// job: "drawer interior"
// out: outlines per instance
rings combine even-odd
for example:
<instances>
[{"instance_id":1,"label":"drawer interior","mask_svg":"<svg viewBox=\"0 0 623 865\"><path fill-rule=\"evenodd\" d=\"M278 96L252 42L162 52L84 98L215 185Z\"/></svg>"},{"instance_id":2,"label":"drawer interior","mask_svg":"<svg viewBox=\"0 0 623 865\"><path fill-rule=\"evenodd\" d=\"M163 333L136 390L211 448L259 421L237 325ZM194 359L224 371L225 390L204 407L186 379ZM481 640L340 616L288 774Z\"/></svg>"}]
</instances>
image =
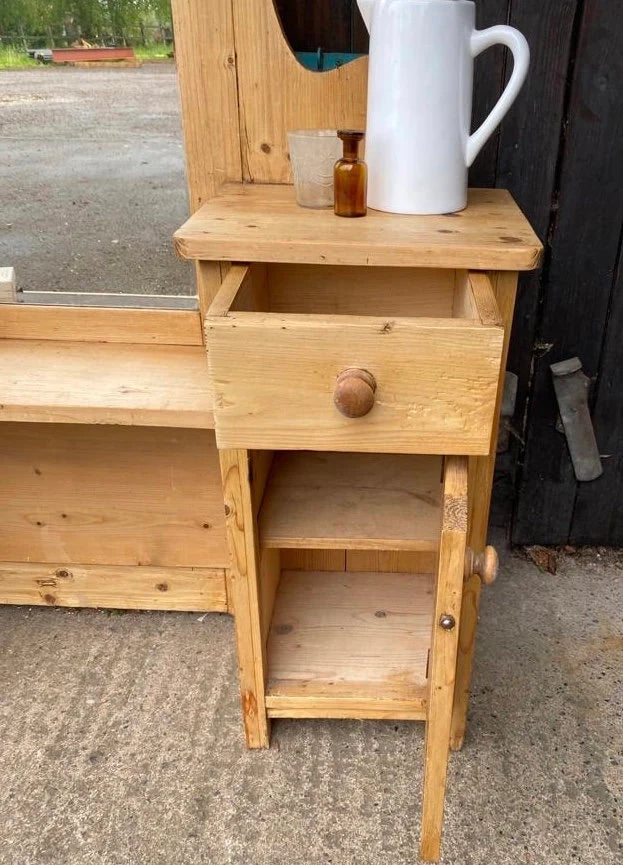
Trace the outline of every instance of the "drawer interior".
<instances>
[{"instance_id":1,"label":"drawer interior","mask_svg":"<svg viewBox=\"0 0 623 865\"><path fill-rule=\"evenodd\" d=\"M232 282L238 281L240 287L237 292L232 292L228 312L269 312L278 314L380 316L392 316L410 318L441 318L473 321L479 319L478 299L475 295L467 271L407 268L300 265L290 264L250 264L243 271L239 266L229 272Z\"/></svg>"}]
</instances>

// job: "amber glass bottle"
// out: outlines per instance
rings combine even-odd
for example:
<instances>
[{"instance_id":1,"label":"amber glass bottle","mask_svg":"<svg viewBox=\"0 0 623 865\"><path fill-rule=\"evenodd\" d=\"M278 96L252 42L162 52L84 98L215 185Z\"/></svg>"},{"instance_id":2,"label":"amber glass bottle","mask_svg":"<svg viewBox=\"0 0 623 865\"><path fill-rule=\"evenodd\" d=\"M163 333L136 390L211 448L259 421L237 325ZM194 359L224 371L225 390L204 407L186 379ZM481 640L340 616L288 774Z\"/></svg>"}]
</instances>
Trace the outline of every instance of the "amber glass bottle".
<instances>
[{"instance_id":1,"label":"amber glass bottle","mask_svg":"<svg viewBox=\"0 0 623 865\"><path fill-rule=\"evenodd\" d=\"M367 212L366 200L367 194L367 165L358 157L359 143L364 137L364 133L360 131L348 130L339 130L338 135L343 142L343 157L336 162L334 170L334 211L336 215L346 217L358 217L365 216Z\"/></svg>"}]
</instances>

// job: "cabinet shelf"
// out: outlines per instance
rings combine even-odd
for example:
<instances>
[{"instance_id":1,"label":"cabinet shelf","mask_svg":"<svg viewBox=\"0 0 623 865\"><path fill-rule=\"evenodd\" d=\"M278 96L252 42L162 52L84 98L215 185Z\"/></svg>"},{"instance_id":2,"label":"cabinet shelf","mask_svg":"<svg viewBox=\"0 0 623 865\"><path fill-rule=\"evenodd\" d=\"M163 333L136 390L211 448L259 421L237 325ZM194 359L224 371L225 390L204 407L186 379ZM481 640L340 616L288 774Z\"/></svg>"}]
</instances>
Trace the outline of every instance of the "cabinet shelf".
<instances>
[{"instance_id":1,"label":"cabinet shelf","mask_svg":"<svg viewBox=\"0 0 623 865\"><path fill-rule=\"evenodd\" d=\"M424 719L428 689L427 677L428 657L431 640L434 596L434 578L427 574L283 571L277 592L267 647L268 673L266 700L268 714L273 717L344 717Z\"/></svg>"},{"instance_id":2,"label":"cabinet shelf","mask_svg":"<svg viewBox=\"0 0 623 865\"><path fill-rule=\"evenodd\" d=\"M261 509L259 523L260 542L266 548L397 550L432 552L438 549L440 529L441 458L436 456L418 456L399 454L374 454L288 451L276 454Z\"/></svg>"}]
</instances>

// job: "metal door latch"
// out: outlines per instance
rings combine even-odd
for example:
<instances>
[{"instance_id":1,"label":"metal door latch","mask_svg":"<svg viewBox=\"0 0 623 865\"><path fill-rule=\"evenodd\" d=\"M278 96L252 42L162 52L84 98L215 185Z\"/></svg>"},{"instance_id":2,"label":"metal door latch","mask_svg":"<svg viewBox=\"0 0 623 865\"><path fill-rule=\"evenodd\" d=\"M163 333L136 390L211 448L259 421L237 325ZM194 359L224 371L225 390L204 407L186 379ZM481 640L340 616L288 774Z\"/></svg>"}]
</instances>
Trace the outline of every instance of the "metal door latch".
<instances>
[{"instance_id":1,"label":"metal door latch","mask_svg":"<svg viewBox=\"0 0 623 865\"><path fill-rule=\"evenodd\" d=\"M599 478L603 473L603 469L588 405L589 379L582 371L582 364L579 358L575 357L550 366L563 429L567 442L577 481L590 481Z\"/></svg>"}]
</instances>

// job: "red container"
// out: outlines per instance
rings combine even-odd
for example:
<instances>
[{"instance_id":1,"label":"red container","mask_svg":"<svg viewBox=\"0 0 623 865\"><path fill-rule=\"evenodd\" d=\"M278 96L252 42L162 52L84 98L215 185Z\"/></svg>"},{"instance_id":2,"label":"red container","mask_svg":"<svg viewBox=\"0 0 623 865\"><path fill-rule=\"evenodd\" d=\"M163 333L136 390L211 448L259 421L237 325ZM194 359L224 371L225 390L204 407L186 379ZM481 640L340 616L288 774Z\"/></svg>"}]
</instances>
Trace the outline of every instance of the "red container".
<instances>
[{"instance_id":1,"label":"red container","mask_svg":"<svg viewBox=\"0 0 623 865\"><path fill-rule=\"evenodd\" d=\"M79 62L100 61L114 61L134 58L134 51L132 47L109 48L107 47L96 47L92 48L71 48L53 49L52 56L53 63Z\"/></svg>"}]
</instances>

